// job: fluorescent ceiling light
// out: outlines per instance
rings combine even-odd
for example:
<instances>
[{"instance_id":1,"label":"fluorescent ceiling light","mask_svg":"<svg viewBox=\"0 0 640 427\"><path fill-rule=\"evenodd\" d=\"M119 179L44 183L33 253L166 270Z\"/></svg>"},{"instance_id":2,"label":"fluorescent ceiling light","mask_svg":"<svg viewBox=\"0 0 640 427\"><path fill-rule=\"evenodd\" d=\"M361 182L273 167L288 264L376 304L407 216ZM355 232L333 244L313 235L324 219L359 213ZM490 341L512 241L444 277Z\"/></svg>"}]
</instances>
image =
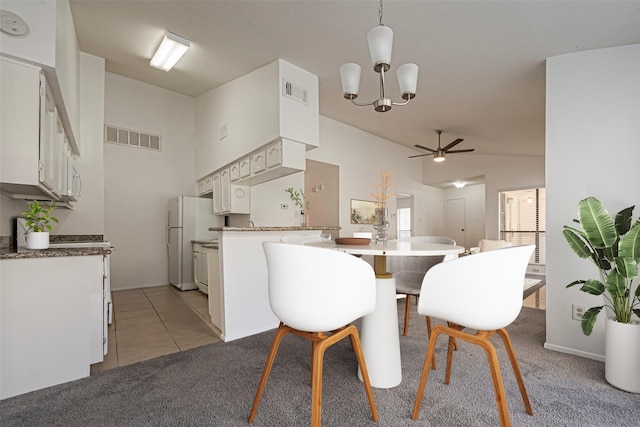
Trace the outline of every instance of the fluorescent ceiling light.
<instances>
[{"instance_id":1,"label":"fluorescent ceiling light","mask_svg":"<svg viewBox=\"0 0 640 427\"><path fill-rule=\"evenodd\" d=\"M183 56L190 46L190 41L172 33L167 32L163 40L150 62L151 66L161 69L168 72L178 61Z\"/></svg>"},{"instance_id":2,"label":"fluorescent ceiling light","mask_svg":"<svg viewBox=\"0 0 640 427\"><path fill-rule=\"evenodd\" d=\"M458 182L454 182L455 187L459 189L463 188L466 184L466 182L456 181Z\"/></svg>"}]
</instances>

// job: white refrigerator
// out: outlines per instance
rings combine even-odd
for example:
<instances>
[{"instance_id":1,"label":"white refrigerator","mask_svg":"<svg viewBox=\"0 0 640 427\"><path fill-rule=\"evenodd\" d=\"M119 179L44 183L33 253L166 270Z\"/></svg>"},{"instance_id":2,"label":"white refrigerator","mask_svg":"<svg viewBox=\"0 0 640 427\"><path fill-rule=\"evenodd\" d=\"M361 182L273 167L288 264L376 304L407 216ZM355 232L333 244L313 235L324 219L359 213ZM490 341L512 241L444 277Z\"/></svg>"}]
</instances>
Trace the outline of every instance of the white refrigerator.
<instances>
[{"instance_id":1,"label":"white refrigerator","mask_svg":"<svg viewBox=\"0 0 640 427\"><path fill-rule=\"evenodd\" d=\"M224 217L213 214L212 199L183 196L179 196L169 200L167 218L166 239L168 258L169 282L181 290L188 290L197 289L194 279L193 264L192 240L216 240L219 233L210 231L208 227L221 227L224 223Z\"/></svg>"}]
</instances>

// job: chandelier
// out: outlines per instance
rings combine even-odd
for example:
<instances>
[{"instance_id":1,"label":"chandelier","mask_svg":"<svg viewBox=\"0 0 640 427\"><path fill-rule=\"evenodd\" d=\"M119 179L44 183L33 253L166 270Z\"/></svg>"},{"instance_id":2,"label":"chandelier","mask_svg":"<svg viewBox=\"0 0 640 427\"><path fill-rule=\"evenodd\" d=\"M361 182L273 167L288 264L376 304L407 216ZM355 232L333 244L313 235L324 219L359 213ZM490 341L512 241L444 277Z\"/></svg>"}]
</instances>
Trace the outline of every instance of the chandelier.
<instances>
[{"instance_id":1,"label":"chandelier","mask_svg":"<svg viewBox=\"0 0 640 427\"><path fill-rule=\"evenodd\" d=\"M418 65L411 63L404 64L398 68L397 74L401 95L405 102L395 102L385 96L385 74L390 68L393 38L393 31L382 23L383 9L382 0L380 0L378 12L379 16L379 22L378 26L369 31L367 38L373 68L375 72L379 73L380 87L380 98L371 102L361 103L354 101L358 96L361 68L358 64L352 63L343 64L340 68L340 73L344 97L357 106L366 106L373 105L375 110L379 112L389 111L393 105L405 105L415 97L418 73Z\"/></svg>"}]
</instances>

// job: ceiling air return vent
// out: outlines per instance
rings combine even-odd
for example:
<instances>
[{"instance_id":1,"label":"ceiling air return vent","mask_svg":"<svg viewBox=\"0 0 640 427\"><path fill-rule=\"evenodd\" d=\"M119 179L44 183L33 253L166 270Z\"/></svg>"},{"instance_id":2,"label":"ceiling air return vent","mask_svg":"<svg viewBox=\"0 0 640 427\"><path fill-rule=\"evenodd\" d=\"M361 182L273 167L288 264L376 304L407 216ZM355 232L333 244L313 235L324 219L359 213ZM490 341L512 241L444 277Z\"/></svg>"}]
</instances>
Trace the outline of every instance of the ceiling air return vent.
<instances>
[{"instance_id":1,"label":"ceiling air return vent","mask_svg":"<svg viewBox=\"0 0 640 427\"><path fill-rule=\"evenodd\" d=\"M307 90L290 82L283 78L283 95L287 97L295 100L305 105L308 105L307 96L308 93Z\"/></svg>"},{"instance_id":2,"label":"ceiling air return vent","mask_svg":"<svg viewBox=\"0 0 640 427\"><path fill-rule=\"evenodd\" d=\"M105 125L104 142L109 143L153 150L156 151L161 151L161 136L123 128L119 128L109 125Z\"/></svg>"}]
</instances>

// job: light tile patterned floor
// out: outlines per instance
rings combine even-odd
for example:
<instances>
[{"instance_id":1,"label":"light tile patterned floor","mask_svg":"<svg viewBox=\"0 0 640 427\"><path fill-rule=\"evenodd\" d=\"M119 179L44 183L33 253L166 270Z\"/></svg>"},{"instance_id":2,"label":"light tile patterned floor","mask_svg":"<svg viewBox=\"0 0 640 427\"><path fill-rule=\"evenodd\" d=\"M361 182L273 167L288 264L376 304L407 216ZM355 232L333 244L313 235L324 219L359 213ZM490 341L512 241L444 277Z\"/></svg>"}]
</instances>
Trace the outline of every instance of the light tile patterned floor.
<instances>
[{"instance_id":1,"label":"light tile patterned floor","mask_svg":"<svg viewBox=\"0 0 640 427\"><path fill-rule=\"evenodd\" d=\"M114 312L114 320L109 329L109 351L103 362L91 366L92 373L113 368L220 341L217 331L210 321L207 296L199 291L181 291L171 285L158 287L137 289L112 292Z\"/></svg>"}]
</instances>

